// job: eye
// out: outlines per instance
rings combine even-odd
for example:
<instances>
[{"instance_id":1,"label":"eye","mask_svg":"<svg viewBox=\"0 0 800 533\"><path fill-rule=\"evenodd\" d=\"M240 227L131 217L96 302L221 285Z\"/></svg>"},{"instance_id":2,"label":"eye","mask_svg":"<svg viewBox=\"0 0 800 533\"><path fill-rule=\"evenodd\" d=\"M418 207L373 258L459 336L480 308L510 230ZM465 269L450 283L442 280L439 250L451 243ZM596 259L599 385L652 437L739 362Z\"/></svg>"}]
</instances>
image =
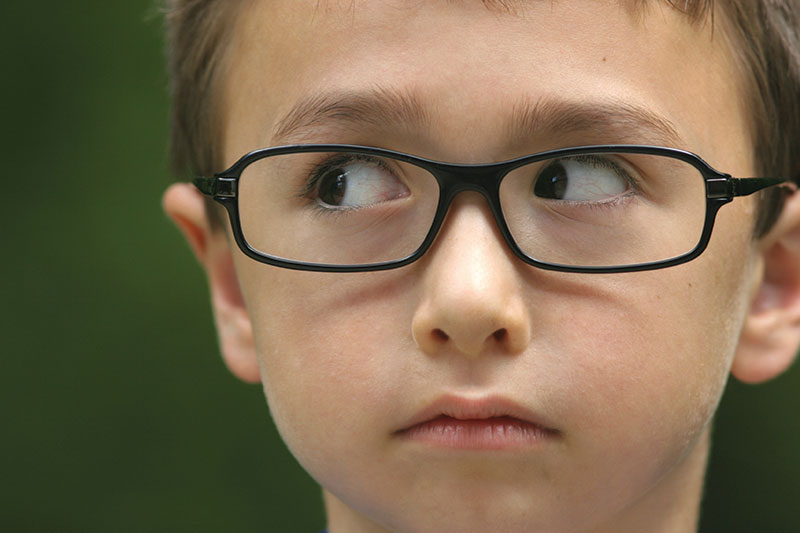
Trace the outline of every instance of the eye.
<instances>
[{"instance_id":1,"label":"eye","mask_svg":"<svg viewBox=\"0 0 800 533\"><path fill-rule=\"evenodd\" d=\"M317 202L324 207L351 208L361 208L404 197L409 195L409 191L405 184L391 171L386 161L359 156L354 156L345 160L331 161L324 164L315 172L312 182L315 186Z\"/></svg>"},{"instance_id":2,"label":"eye","mask_svg":"<svg viewBox=\"0 0 800 533\"><path fill-rule=\"evenodd\" d=\"M618 196L626 192L632 183L632 179L622 167L612 160L594 155L583 156L552 160L539 172L534 185L534 193L537 197L549 199L577 202L601 202Z\"/></svg>"}]
</instances>

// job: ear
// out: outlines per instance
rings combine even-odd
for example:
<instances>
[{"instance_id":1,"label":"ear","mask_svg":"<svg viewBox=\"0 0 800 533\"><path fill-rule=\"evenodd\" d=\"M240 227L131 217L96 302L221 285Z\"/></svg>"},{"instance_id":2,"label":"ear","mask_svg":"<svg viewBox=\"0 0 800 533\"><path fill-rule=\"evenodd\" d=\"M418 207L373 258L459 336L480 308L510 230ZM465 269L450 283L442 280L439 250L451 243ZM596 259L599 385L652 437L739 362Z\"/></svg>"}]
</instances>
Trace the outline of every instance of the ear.
<instances>
[{"instance_id":1,"label":"ear","mask_svg":"<svg viewBox=\"0 0 800 533\"><path fill-rule=\"evenodd\" d=\"M223 358L232 373L244 381L254 383L261 381L252 331L252 327L239 286L228 239L223 229L210 227L203 197L191 184L179 183L169 187L165 193L162 202L164 210L185 236L198 260L206 272L210 289L213 311Z\"/></svg>"},{"instance_id":2,"label":"ear","mask_svg":"<svg viewBox=\"0 0 800 533\"><path fill-rule=\"evenodd\" d=\"M800 193L795 192L786 201L781 214L773 228L758 244L762 258L762 275L748 314L731 371L736 378L747 383L759 383L778 376L788 368L794 360L800 344Z\"/></svg>"}]
</instances>

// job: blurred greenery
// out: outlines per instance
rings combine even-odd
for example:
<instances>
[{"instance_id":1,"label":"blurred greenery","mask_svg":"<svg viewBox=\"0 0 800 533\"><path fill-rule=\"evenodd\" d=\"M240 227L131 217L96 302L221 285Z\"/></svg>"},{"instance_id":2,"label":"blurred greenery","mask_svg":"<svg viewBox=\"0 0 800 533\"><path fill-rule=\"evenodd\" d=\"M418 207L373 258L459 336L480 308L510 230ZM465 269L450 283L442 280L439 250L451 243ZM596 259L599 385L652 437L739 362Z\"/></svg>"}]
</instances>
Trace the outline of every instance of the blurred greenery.
<instances>
[{"instance_id":1,"label":"blurred greenery","mask_svg":"<svg viewBox=\"0 0 800 533\"><path fill-rule=\"evenodd\" d=\"M286 450L273 427L259 387L243 385L226 373L218 355L203 278L187 247L160 210L160 195L169 181L166 158L167 102L160 22L152 0L4 3L0 9L5 28L2 34L2 147L7 177L3 216L5 251L0 266L2 277L0 399L2 482L0 486L0 531L137 531L318 531L324 524L319 491ZM764 387L730 386L718 417L703 516L703 531L799 531L800 427L797 368Z\"/></svg>"}]
</instances>

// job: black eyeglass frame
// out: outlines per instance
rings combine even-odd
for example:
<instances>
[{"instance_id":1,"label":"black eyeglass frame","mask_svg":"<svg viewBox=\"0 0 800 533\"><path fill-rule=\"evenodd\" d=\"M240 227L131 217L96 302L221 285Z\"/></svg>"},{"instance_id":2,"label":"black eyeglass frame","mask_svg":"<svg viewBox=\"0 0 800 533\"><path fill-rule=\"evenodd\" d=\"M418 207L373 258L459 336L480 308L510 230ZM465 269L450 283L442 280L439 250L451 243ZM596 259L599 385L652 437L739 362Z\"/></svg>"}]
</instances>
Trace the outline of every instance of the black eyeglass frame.
<instances>
[{"instance_id":1,"label":"black eyeglass frame","mask_svg":"<svg viewBox=\"0 0 800 533\"><path fill-rule=\"evenodd\" d=\"M718 210L736 197L747 196L765 188L790 182L792 178L774 178L768 177L736 178L716 170L695 154L680 149L645 145L592 145L551 150L500 162L484 164L458 164L441 162L387 149L366 146L339 144L306 144L280 146L256 150L245 155L229 168L211 177L197 177L192 182L203 194L211 197L225 208L228 213L235 241L243 253L254 260L275 266L298 270L324 272L357 272L389 270L407 265L421 258L434 241L453 199L461 192L474 191L485 197L503 237L515 255L527 264L547 270L576 273L620 273L660 269L685 263L699 256L707 248ZM705 180L706 200L706 213L704 227L698 244L687 253L669 259L630 265L606 266L574 266L540 261L524 253L515 242L502 213L499 192L502 179L513 169L542 160L600 153L635 154L663 156L686 162L696 168ZM430 228L421 245L410 255L399 260L367 264L347 265L322 264L288 260L263 253L251 247L242 232L237 195L240 177L247 166L261 159L277 155L315 152L357 153L391 159L411 164L428 171L437 180L440 190L438 205Z\"/></svg>"}]
</instances>

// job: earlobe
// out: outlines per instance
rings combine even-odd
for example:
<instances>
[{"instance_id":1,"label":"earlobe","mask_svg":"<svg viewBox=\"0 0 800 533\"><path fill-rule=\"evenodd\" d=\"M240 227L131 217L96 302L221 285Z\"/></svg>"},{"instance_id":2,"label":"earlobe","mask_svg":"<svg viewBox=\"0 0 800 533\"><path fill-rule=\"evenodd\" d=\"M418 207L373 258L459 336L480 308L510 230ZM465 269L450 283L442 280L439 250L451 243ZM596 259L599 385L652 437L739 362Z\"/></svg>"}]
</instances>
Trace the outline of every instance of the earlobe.
<instances>
[{"instance_id":1,"label":"earlobe","mask_svg":"<svg viewBox=\"0 0 800 533\"><path fill-rule=\"evenodd\" d=\"M252 326L239 285L230 248L222 230L216 230L212 239L208 241L207 256L205 267L208 278L212 304L222 355L230 371L243 381L250 383L260 382L260 373L253 335Z\"/></svg>"},{"instance_id":2,"label":"earlobe","mask_svg":"<svg viewBox=\"0 0 800 533\"><path fill-rule=\"evenodd\" d=\"M224 230L212 228L208 220L202 195L192 185L180 183L170 186L164 195L162 203L165 212L179 228L189 243L196 257L206 272L221 351L226 364L234 375L246 382L255 383L261 381L250 319L239 286L231 252Z\"/></svg>"},{"instance_id":3,"label":"earlobe","mask_svg":"<svg viewBox=\"0 0 800 533\"><path fill-rule=\"evenodd\" d=\"M736 378L747 383L759 383L776 377L785 371L794 360L800 345L800 193L796 193L787 200L781 215L773 228L760 242L763 267L763 274L750 308L731 370Z\"/></svg>"}]
</instances>

